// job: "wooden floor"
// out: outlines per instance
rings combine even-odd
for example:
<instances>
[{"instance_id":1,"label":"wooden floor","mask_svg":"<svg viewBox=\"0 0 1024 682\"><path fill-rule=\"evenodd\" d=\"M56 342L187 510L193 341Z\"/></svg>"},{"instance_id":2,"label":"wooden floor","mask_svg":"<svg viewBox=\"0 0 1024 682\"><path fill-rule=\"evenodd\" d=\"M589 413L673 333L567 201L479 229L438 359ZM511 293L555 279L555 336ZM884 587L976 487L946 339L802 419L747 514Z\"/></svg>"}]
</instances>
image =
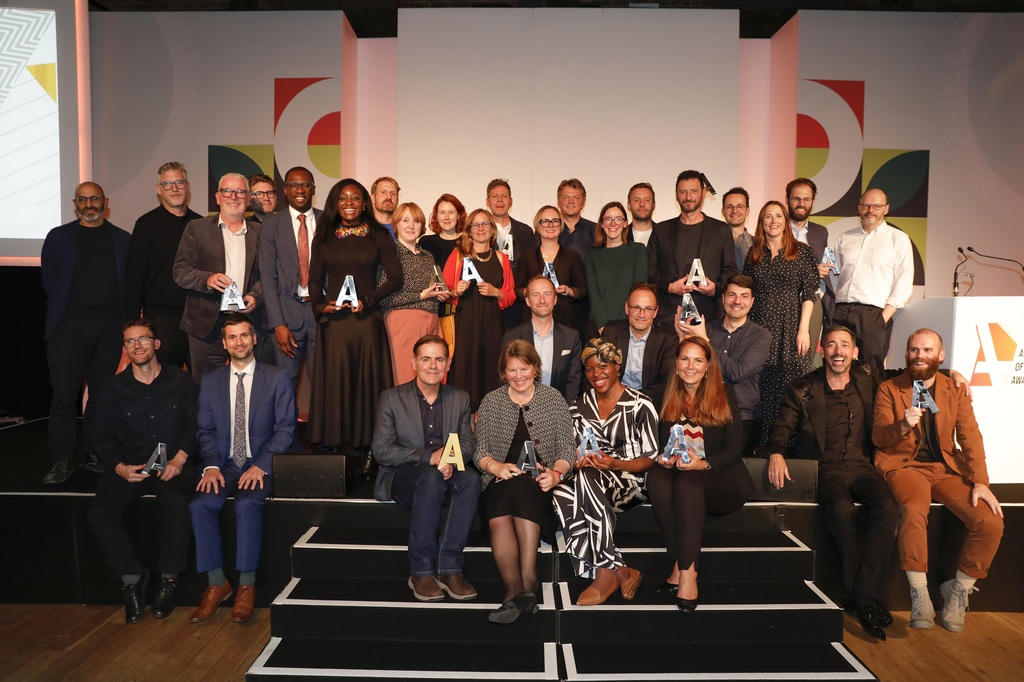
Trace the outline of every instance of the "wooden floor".
<instances>
[{"instance_id":1,"label":"wooden floor","mask_svg":"<svg viewBox=\"0 0 1024 682\"><path fill-rule=\"evenodd\" d=\"M240 626L230 621L228 609L221 608L216 618L199 625L188 624L191 609L178 609L165 621L154 620L149 613L137 625L125 626L122 608L109 606L41 605L0 604L0 678L7 680L61 680L113 682L177 680L240 681L271 636L269 610L259 609L252 622ZM968 613L966 632L956 635L938 627L925 631L908 629L908 612L893 614L896 620L887 642L875 642L865 635L856 621L846 616L846 643L882 681L921 682L984 680L988 682L1017 681L1024 676L1024 613Z\"/></svg>"}]
</instances>

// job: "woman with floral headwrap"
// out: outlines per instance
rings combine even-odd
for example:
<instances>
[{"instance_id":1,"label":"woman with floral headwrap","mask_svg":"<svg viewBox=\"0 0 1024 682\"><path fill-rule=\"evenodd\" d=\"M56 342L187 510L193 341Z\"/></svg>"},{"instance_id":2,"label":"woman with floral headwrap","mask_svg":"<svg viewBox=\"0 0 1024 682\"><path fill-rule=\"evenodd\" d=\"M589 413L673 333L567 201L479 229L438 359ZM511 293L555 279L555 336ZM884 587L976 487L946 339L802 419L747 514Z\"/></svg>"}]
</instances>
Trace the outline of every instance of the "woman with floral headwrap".
<instances>
[{"instance_id":1,"label":"woman with floral headwrap","mask_svg":"<svg viewBox=\"0 0 1024 682\"><path fill-rule=\"evenodd\" d=\"M645 502L645 472L655 464L652 456L657 450L658 415L653 403L641 393L622 384L619 377L623 353L614 343L603 338L594 338L587 343L582 352L585 375L592 388L577 398L570 407L576 437L583 451L576 458L576 476L555 488L553 500L576 575L593 578L593 583L580 594L576 604L583 606L602 604L618 590L627 601L634 597L642 575L638 570L627 567L614 542L615 516Z\"/></svg>"}]
</instances>

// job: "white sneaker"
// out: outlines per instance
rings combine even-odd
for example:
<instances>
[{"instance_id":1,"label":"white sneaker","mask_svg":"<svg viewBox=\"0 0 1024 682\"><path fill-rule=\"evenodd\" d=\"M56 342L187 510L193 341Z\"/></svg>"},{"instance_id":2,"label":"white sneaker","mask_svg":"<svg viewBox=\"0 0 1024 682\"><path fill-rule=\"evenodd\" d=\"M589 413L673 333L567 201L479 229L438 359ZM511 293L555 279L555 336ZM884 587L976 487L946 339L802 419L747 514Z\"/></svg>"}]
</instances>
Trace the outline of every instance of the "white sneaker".
<instances>
[{"instance_id":1,"label":"white sneaker","mask_svg":"<svg viewBox=\"0 0 1024 682\"><path fill-rule=\"evenodd\" d=\"M917 588L911 587L911 598L912 602L911 615L909 626L916 629L928 629L934 627L935 612L927 587L921 588Z\"/></svg>"},{"instance_id":2,"label":"white sneaker","mask_svg":"<svg viewBox=\"0 0 1024 682\"><path fill-rule=\"evenodd\" d=\"M977 587L973 587L969 590L964 589L962 585L954 578L940 584L940 591L944 601L942 616L943 627L951 632L959 633L964 630L965 612L968 608L968 597L971 592L979 591Z\"/></svg>"}]
</instances>

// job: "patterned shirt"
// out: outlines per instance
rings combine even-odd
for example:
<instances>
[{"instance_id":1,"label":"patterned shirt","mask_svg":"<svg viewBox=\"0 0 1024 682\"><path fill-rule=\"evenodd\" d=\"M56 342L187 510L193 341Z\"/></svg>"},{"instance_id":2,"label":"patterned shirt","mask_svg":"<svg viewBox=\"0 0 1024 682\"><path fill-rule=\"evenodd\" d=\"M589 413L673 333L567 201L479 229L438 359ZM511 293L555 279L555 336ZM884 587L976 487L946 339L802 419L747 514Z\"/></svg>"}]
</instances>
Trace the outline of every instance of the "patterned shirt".
<instances>
[{"instance_id":1,"label":"patterned shirt","mask_svg":"<svg viewBox=\"0 0 1024 682\"><path fill-rule=\"evenodd\" d=\"M438 301L434 298L420 301L420 293L434 281L434 269L435 261L432 254L422 249L415 254L399 241L395 245L403 276L402 288L383 299L380 304L382 310L417 309L436 314L438 309ZM383 270L378 267L377 287L384 282Z\"/></svg>"}]
</instances>

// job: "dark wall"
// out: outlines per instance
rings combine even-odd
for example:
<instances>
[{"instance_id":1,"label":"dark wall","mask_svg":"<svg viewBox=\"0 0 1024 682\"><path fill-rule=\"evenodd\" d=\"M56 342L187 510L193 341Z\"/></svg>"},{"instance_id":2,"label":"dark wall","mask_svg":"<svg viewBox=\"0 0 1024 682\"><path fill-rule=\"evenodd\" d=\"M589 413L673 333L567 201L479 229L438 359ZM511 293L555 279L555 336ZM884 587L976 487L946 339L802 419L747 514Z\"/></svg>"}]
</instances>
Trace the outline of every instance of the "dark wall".
<instances>
[{"instance_id":1,"label":"dark wall","mask_svg":"<svg viewBox=\"0 0 1024 682\"><path fill-rule=\"evenodd\" d=\"M0 282L3 328L0 335L0 411L30 419L47 416L51 390L49 384L45 345L43 341L46 301L41 282L40 267L0 267Z\"/></svg>"}]
</instances>

